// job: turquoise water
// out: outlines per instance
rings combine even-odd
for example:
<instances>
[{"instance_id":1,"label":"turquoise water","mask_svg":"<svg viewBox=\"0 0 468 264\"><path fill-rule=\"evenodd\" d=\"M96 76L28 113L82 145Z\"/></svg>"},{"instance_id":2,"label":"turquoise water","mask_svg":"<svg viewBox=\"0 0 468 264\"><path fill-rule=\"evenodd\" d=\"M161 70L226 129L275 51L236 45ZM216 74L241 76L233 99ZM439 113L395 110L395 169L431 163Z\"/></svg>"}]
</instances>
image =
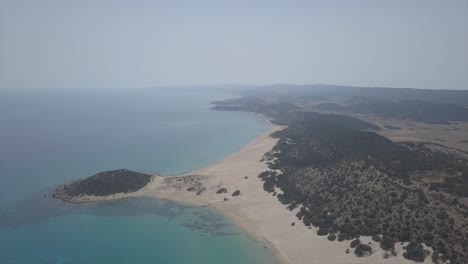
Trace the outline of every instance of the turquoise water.
<instances>
[{"instance_id":1,"label":"turquoise water","mask_svg":"<svg viewBox=\"0 0 468 264\"><path fill-rule=\"evenodd\" d=\"M0 263L230 263L273 263L270 251L261 244L248 238L246 234L219 213L205 208L193 208L167 201L151 199L131 199L100 204L84 205L69 205L43 196L51 191L54 186L75 179L86 177L103 170L126 168L146 172L155 172L166 175L184 172L208 165L232 153L268 129L268 125L254 114L235 112L220 112L209 110L209 101L233 97L227 94L206 90L141 90L107 92L85 91L0 92Z\"/></svg>"}]
</instances>

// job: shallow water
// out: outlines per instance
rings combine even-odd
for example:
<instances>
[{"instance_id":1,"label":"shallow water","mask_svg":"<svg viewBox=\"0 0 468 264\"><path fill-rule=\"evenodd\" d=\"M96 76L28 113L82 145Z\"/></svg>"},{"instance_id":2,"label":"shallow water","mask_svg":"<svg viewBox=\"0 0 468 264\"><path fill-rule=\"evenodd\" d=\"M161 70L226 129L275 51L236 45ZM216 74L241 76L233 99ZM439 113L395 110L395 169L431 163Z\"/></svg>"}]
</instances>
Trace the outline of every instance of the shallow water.
<instances>
[{"instance_id":1,"label":"shallow water","mask_svg":"<svg viewBox=\"0 0 468 264\"><path fill-rule=\"evenodd\" d=\"M173 90L141 90L130 92L126 91L106 92L42 92L24 93L2 92L0 99L0 207L0 263L200 263L270 263L274 261L269 250L260 243L252 240L228 219L219 213L205 208L193 208L171 202L152 199L130 199L101 204L69 205L43 196L51 191L53 186L75 179L89 176L103 170L126 168L146 172L156 172L167 175L179 173L206 166L232 153L269 128L261 118L252 114L236 112L220 112L209 110L209 101L228 98L233 96L215 91Z\"/></svg>"}]
</instances>

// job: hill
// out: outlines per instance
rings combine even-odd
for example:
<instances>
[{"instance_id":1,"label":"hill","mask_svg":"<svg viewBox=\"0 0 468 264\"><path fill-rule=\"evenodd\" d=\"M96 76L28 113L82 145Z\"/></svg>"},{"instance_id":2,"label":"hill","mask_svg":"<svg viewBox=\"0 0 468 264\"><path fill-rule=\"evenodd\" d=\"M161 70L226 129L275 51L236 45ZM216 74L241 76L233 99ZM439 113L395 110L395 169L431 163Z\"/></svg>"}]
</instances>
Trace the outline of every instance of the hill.
<instances>
[{"instance_id":1,"label":"hill","mask_svg":"<svg viewBox=\"0 0 468 264\"><path fill-rule=\"evenodd\" d=\"M468 161L461 157L433 150L422 143L395 143L371 131L370 124L366 126L365 122L348 117L310 113L289 113L287 118L280 116L274 122L283 124L287 120L288 127L282 131L277 132L272 135L280 139L277 144L265 157L269 164L270 170L258 175L264 182L264 189L274 195L291 210L298 209L297 217L307 225L319 227L318 235L328 235L330 239L347 240L356 239L360 236L370 236L390 255L395 254L394 245L398 242L409 242L403 257L421 262L430 255L422 246L422 243L435 249L431 256L435 262L449 260L453 264L468 263L468 215L467 208L457 200L468 195ZM357 255L361 254L364 249L360 246ZM300 117L290 118L295 115Z\"/></svg>"},{"instance_id":2,"label":"hill","mask_svg":"<svg viewBox=\"0 0 468 264\"><path fill-rule=\"evenodd\" d=\"M374 87L365 87L319 84L304 85L282 84L274 84L276 85L253 86L238 86L225 89L237 94L260 97L267 95L274 95L290 97L300 97L314 95L334 99L344 99L354 97L366 97L388 101L413 100L436 103L442 103L455 104L463 106L468 106L468 90L441 90L445 88L443 87L439 90L404 88Z\"/></svg>"},{"instance_id":3,"label":"hill","mask_svg":"<svg viewBox=\"0 0 468 264\"><path fill-rule=\"evenodd\" d=\"M123 169L106 171L94 175L85 179L76 181L65 185L60 189L56 191L55 195L59 198L87 196L106 196L119 193L127 193L134 192L142 188L151 181L152 175L145 174Z\"/></svg>"},{"instance_id":4,"label":"hill","mask_svg":"<svg viewBox=\"0 0 468 264\"><path fill-rule=\"evenodd\" d=\"M434 103L412 100L401 100L396 102L390 101L378 100L367 98L352 98L355 100L347 100L345 101L352 104L345 106L335 103L325 103L317 105L315 108L319 110L338 112L348 112L362 114L368 114L388 118L392 118L401 120L406 119L419 122L433 124L448 124L452 121L468 121L468 109L464 107L454 104L444 104Z\"/></svg>"}]
</instances>

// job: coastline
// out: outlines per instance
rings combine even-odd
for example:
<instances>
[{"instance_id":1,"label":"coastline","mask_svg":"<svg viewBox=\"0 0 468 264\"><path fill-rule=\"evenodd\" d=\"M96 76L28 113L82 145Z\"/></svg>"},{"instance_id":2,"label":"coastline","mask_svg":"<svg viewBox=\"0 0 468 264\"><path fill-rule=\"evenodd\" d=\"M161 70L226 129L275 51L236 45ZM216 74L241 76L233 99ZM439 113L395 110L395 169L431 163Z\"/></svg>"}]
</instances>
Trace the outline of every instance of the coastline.
<instances>
[{"instance_id":1,"label":"coastline","mask_svg":"<svg viewBox=\"0 0 468 264\"><path fill-rule=\"evenodd\" d=\"M260 173L268 169L267 164L261 161L264 154L272 149L278 140L271 137L271 133L285 128L273 124L271 128L233 154L209 166L176 176L163 177L155 175L149 184L136 192L102 197L80 197L74 202L98 202L133 197L148 197L165 199L193 206L206 206L221 212L243 230L253 239L262 243L269 247L272 253L279 263L286 264L318 263L323 264L356 264L360 263L385 264L409 264L414 262L403 258L401 253L403 245L395 245L398 257L383 258L384 252L377 246L373 245L374 253L370 256L357 258L349 246L350 241L336 242L329 242L326 237L316 235L316 229L307 227L296 216L297 210L290 211L274 196L263 190L263 182L257 177ZM361 237L362 241L366 243L373 242L369 237ZM231 196L235 190L241 191L239 196ZM217 193L221 188L226 188L227 192ZM424 263L432 263L428 257ZM346 253L346 249L350 249L350 254Z\"/></svg>"},{"instance_id":2,"label":"coastline","mask_svg":"<svg viewBox=\"0 0 468 264\"><path fill-rule=\"evenodd\" d=\"M242 230L252 239L263 244L270 249L278 264L292 264L284 256L280 249L271 241L266 237L255 229L255 225L252 225L245 216L239 214L239 212L233 208L227 203L218 197L187 197L183 194L169 190L158 194L155 190L151 188L151 184L158 189L158 185L153 182L135 194L135 197L141 196L165 199L192 206L205 206L218 211L228 218ZM260 181L258 174L262 171L267 169L266 164L260 161L264 154L272 149L277 140L269 136L274 132L283 129L284 127L272 124L267 117L260 115L265 122L271 126L271 128L249 143L236 152L228 156L223 159L205 167L193 171L171 176L172 177L188 177L194 175L207 175L216 178L216 173L210 173L214 169L224 167L227 160L235 159L239 156L253 147L258 147L259 143L264 143L264 151L255 163L261 164L259 167L265 167L257 174L252 176L256 180ZM263 192L268 195L261 187L258 191ZM240 176L239 181L247 180ZM165 179L165 176L154 176ZM267 140L269 144L265 144ZM181 193L187 193L183 191Z\"/></svg>"},{"instance_id":3,"label":"coastline","mask_svg":"<svg viewBox=\"0 0 468 264\"><path fill-rule=\"evenodd\" d=\"M409 264L416 263L402 257L403 245L398 244L394 247L399 255L395 257L383 258L384 252L379 246L373 245L374 253L369 256L360 258L354 255L354 249L349 247L350 241L339 242L335 241L331 242L324 236L318 236L314 227L310 229L306 226L296 216L297 210L290 211L274 196L263 190L263 183L257 175L268 169L267 163L260 161L265 153L269 151L275 146L277 139L270 136L273 132L283 129L283 126L273 125L271 128L233 154L209 166L181 175L173 177L164 177L156 176L153 181L135 194L137 196L153 197L166 199L195 206L207 206L221 212L247 233L250 237L267 245L270 249L279 263L284 264L307 264L311 263L332 264ZM207 178L201 180L205 189L199 196L194 192L186 191L185 186L174 188L174 184L178 179L203 176ZM360 237L364 243L374 242L370 237ZM222 194L215 193L221 188L226 188L229 192ZM241 195L232 198L232 192L240 189ZM424 263L432 263L429 257ZM350 249L350 253L346 254L346 249ZM228 197L228 201L223 200Z\"/></svg>"}]
</instances>

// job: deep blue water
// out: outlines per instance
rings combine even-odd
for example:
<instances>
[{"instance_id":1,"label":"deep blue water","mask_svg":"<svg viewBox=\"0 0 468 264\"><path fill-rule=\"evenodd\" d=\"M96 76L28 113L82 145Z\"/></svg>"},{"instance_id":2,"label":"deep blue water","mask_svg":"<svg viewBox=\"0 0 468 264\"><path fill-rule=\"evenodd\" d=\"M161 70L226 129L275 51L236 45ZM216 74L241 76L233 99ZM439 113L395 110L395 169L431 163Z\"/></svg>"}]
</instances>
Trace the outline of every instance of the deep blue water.
<instances>
[{"instance_id":1,"label":"deep blue water","mask_svg":"<svg viewBox=\"0 0 468 264\"><path fill-rule=\"evenodd\" d=\"M81 205L70 205L44 197L54 186L75 179L86 177L104 170L126 168L144 172L155 172L165 175L176 174L206 166L232 153L268 129L268 125L259 117L250 113L212 111L208 102L233 97L227 94L210 90L164 90L111 91L68 91L0 92L0 263L161 263L272 263L271 252L261 244L248 238L242 231L220 213L204 208L193 208L167 201L151 199L130 199L101 204Z\"/></svg>"}]
</instances>

